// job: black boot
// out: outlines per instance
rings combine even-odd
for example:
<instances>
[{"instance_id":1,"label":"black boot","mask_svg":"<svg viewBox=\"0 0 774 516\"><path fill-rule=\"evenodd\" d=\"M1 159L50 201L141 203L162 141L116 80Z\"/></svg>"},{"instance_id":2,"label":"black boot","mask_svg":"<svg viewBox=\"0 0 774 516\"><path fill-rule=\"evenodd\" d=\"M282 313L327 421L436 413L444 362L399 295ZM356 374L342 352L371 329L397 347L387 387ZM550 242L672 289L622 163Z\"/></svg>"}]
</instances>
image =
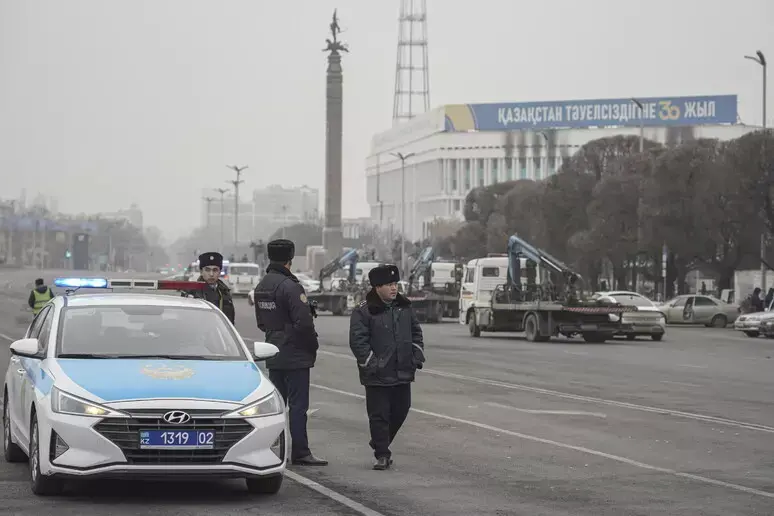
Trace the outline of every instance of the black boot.
<instances>
[{"instance_id":1,"label":"black boot","mask_svg":"<svg viewBox=\"0 0 774 516\"><path fill-rule=\"evenodd\" d=\"M380 457L374 462L373 466L373 470L385 470L389 468L392 461L389 458L385 457Z\"/></svg>"},{"instance_id":2,"label":"black boot","mask_svg":"<svg viewBox=\"0 0 774 516\"><path fill-rule=\"evenodd\" d=\"M315 457L312 453L310 455L292 460L292 464L295 465L318 466L323 466L328 465L328 461L326 460Z\"/></svg>"}]
</instances>

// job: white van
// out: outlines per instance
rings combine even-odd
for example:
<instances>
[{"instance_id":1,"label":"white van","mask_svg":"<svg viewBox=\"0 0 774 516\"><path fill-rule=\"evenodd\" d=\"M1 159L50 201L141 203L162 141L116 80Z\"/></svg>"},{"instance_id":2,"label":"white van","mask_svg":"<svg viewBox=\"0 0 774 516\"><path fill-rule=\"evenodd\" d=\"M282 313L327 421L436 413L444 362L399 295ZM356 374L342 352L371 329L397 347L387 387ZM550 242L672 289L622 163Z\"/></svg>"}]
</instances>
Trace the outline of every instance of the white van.
<instances>
[{"instance_id":1,"label":"white van","mask_svg":"<svg viewBox=\"0 0 774 516\"><path fill-rule=\"evenodd\" d=\"M468 316L474 307L481 307L490 305L493 292L498 285L505 285L507 281L508 258L504 256L471 259L464 267L459 302L459 324L469 324ZM527 279L526 274L527 259L521 257L520 262L522 287L526 286ZM538 265L536 277L536 282L540 284L540 269Z\"/></svg>"},{"instance_id":2,"label":"white van","mask_svg":"<svg viewBox=\"0 0 774 516\"><path fill-rule=\"evenodd\" d=\"M263 275L263 271L260 266L254 263L229 263L228 270L224 280L231 290L233 296L241 295L245 296L257 286Z\"/></svg>"}]
</instances>

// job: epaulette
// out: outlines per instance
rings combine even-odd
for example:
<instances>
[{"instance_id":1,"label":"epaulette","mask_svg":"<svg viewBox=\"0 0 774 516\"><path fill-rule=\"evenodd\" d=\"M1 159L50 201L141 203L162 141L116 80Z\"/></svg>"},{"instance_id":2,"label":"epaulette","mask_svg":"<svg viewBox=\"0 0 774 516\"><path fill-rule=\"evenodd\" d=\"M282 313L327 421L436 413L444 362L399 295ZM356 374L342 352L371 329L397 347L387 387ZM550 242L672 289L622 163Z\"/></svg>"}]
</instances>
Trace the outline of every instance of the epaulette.
<instances>
[{"instance_id":1,"label":"epaulette","mask_svg":"<svg viewBox=\"0 0 774 516\"><path fill-rule=\"evenodd\" d=\"M367 301L363 300L365 301L362 301L359 305L359 307L364 307L367 303Z\"/></svg>"}]
</instances>

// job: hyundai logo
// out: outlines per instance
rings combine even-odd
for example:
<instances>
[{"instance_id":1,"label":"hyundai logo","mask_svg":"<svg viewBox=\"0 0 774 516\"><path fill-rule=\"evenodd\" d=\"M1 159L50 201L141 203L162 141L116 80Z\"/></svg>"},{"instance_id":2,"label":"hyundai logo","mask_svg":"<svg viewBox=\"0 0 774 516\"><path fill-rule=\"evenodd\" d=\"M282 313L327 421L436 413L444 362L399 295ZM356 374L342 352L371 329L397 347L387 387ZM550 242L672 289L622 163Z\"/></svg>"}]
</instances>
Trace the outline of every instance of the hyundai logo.
<instances>
[{"instance_id":1,"label":"hyundai logo","mask_svg":"<svg viewBox=\"0 0 774 516\"><path fill-rule=\"evenodd\" d=\"M191 417L188 413L181 411L170 411L163 415L163 420L168 423L177 425L184 424L190 421Z\"/></svg>"}]
</instances>

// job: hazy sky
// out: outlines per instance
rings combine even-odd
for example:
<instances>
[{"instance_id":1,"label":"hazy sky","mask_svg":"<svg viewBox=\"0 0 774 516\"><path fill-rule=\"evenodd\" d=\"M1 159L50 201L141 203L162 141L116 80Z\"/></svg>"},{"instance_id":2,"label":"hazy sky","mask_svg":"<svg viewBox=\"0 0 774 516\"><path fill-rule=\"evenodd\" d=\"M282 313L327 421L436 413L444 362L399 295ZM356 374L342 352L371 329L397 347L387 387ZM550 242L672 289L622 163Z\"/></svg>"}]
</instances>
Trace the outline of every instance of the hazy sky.
<instances>
[{"instance_id":1,"label":"hazy sky","mask_svg":"<svg viewBox=\"0 0 774 516\"><path fill-rule=\"evenodd\" d=\"M0 198L17 197L25 187L30 200L38 192L58 197L61 212L110 211L137 203L144 211L147 223L159 225L170 238L195 227L200 219L201 189L223 187L233 175L225 164L249 164L243 192L271 184L324 186L325 40L333 7L338 7L343 40L350 44L351 53L344 56L344 217L366 216L364 162L372 134L391 125L399 0L0 0ZM501 0L428 0L429 59L432 105L471 102L525 101L644 96L738 94L740 117L747 124L761 123L761 69L742 56L760 49L774 61L774 0L559 0L543 1ZM774 121L774 103L770 103L769 125Z\"/></svg>"}]
</instances>

